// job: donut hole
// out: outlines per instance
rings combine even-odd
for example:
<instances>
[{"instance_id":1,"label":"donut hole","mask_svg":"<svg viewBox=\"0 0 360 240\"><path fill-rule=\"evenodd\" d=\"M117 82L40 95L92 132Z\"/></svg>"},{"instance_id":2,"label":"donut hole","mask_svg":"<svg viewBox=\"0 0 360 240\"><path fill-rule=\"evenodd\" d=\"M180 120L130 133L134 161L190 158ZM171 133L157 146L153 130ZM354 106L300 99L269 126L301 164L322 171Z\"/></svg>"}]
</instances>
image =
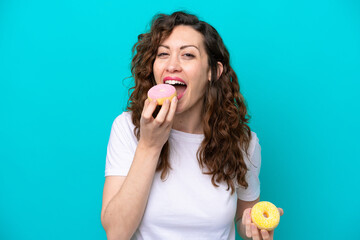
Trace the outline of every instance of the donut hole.
<instances>
[{"instance_id":1,"label":"donut hole","mask_svg":"<svg viewBox=\"0 0 360 240\"><path fill-rule=\"evenodd\" d=\"M265 211L264 213L263 211L263 216L266 218L270 217L269 216L269 214Z\"/></svg>"}]
</instances>

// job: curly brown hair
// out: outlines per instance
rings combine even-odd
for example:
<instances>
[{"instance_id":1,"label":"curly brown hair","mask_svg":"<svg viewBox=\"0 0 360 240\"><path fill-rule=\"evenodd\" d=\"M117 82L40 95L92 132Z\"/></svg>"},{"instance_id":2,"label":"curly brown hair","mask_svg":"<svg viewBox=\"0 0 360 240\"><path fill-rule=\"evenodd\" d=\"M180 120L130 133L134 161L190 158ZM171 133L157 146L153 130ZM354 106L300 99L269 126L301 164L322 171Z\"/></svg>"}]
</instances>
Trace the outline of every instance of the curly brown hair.
<instances>
[{"instance_id":1,"label":"curly brown hair","mask_svg":"<svg viewBox=\"0 0 360 240\"><path fill-rule=\"evenodd\" d=\"M248 170L244 160L244 154L249 155L248 150L251 137L251 132L248 124L250 117L247 111L245 100L240 92L240 88L236 74L230 65L230 55L216 29L207 23L199 20L196 16L185 12L179 11L170 15L158 14L152 19L150 32L138 35L138 42L132 47L133 57L130 68L136 85L129 90L133 90L129 98L127 110L132 111L132 121L135 126L134 133L139 141L140 135L140 118L148 90L156 84L153 74L153 65L159 45L169 36L174 28L179 25L190 26L204 36L204 43L208 58L208 63L211 70L211 79L204 94L202 115L204 138L197 152L197 157L199 164L203 170L207 168L206 174L212 175L212 184L217 187L219 182L226 182L228 191L230 187L232 195L235 189L234 180L240 185L246 188L248 187L245 177ZM162 148L156 171L161 171L161 179L165 180L171 168L168 158L169 154L169 144L168 140ZM218 62L223 64L223 71L219 78L217 74Z\"/></svg>"}]
</instances>

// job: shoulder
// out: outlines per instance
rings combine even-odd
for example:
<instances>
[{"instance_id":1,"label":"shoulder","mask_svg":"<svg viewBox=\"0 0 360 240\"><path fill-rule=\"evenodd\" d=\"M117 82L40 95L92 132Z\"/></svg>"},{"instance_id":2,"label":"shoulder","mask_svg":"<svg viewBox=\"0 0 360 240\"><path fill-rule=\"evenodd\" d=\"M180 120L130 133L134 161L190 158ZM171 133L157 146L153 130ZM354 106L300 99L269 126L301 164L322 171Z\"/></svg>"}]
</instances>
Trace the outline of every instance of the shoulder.
<instances>
[{"instance_id":1,"label":"shoulder","mask_svg":"<svg viewBox=\"0 0 360 240\"><path fill-rule=\"evenodd\" d=\"M132 121L132 113L130 112L123 112L114 119L112 126L112 131L116 134L118 134L122 136L127 137L135 138L134 131L135 126Z\"/></svg>"},{"instance_id":2,"label":"shoulder","mask_svg":"<svg viewBox=\"0 0 360 240\"><path fill-rule=\"evenodd\" d=\"M125 130L130 130L132 131L135 127L132 121L132 113L130 112L124 112L117 116L113 122L113 128L121 129L127 131Z\"/></svg>"},{"instance_id":3,"label":"shoulder","mask_svg":"<svg viewBox=\"0 0 360 240\"><path fill-rule=\"evenodd\" d=\"M121 143L122 145L126 146L130 149L136 149L136 144L137 146L138 141L134 133L135 126L132 122L132 113L130 112L124 112L117 116L113 122L112 127L110 140L117 143Z\"/></svg>"},{"instance_id":4,"label":"shoulder","mask_svg":"<svg viewBox=\"0 0 360 240\"><path fill-rule=\"evenodd\" d=\"M250 168L253 167L259 167L261 163L261 148L257 134L255 132L251 131L251 137L248 150L248 155L246 158L246 163ZM248 165L250 162L250 166Z\"/></svg>"},{"instance_id":5,"label":"shoulder","mask_svg":"<svg viewBox=\"0 0 360 240\"><path fill-rule=\"evenodd\" d=\"M249 145L249 153L251 157L254 153L256 147L259 146L260 146L259 141L259 139L256 133L252 131L251 132L251 137Z\"/></svg>"},{"instance_id":6,"label":"shoulder","mask_svg":"<svg viewBox=\"0 0 360 240\"><path fill-rule=\"evenodd\" d=\"M249 185L247 189L235 182L235 186L237 186L238 190L238 194L240 199L248 201L256 199L259 195L260 191L260 187L259 176L261 165L261 149L258 136L255 132L251 131L250 142L247 151L242 150L243 158L245 164L247 168L246 180Z\"/></svg>"},{"instance_id":7,"label":"shoulder","mask_svg":"<svg viewBox=\"0 0 360 240\"><path fill-rule=\"evenodd\" d=\"M128 112L124 111L124 112L117 116L115 119L113 124L119 125L123 125L126 124L130 125L132 124L133 126L132 122L132 118L131 120L132 113L130 112Z\"/></svg>"}]
</instances>

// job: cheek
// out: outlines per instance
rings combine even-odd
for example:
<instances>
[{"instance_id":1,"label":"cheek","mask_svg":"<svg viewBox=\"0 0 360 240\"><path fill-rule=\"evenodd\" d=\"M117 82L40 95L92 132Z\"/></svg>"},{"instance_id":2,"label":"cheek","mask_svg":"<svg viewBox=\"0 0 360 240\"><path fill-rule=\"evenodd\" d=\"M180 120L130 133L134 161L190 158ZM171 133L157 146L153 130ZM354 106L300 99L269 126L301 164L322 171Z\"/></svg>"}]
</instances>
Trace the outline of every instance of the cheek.
<instances>
[{"instance_id":1,"label":"cheek","mask_svg":"<svg viewBox=\"0 0 360 240\"><path fill-rule=\"evenodd\" d=\"M201 79L205 77L205 79L207 74L206 71L202 65L203 64L197 63L198 64L191 62L193 63L188 64L185 66L183 66L183 68L184 72L185 72L193 78L197 79Z\"/></svg>"},{"instance_id":2,"label":"cheek","mask_svg":"<svg viewBox=\"0 0 360 240\"><path fill-rule=\"evenodd\" d=\"M153 75L154 73L155 80L161 76L159 76L161 73L161 68L159 64L158 62L157 64L156 60L153 65Z\"/></svg>"},{"instance_id":3,"label":"cheek","mask_svg":"<svg viewBox=\"0 0 360 240\"><path fill-rule=\"evenodd\" d=\"M205 66L198 64L200 65L196 66L197 67L192 70L194 78L196 78L199 86L203 86L208 83L209 76L207 67L203 67Z\"/></svg>"}]
</instances>

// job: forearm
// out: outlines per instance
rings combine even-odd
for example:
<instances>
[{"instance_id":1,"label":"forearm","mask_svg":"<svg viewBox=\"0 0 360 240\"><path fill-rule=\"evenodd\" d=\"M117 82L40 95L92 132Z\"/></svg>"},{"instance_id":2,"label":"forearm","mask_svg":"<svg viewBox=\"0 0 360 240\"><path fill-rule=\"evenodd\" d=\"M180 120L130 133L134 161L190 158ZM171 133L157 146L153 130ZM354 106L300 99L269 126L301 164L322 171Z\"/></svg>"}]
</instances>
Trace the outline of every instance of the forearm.
<instances>
[{"instance_id":1,"label":"forearm","mask_svg":"<svg viewBox=\"0 0 360 240\"><path fill-rule=\"evenodd\" d=\"M252 240L252 238L247 238L246 235L245 225L243 224L242 223L242 218L240 218L237 222L237 231L240 236L243 240Z\"/></svg>"},{"instance_id":2,"label":"forearm","mask_svg":"<svg viewBox=\"0 0 360 240\"><path fill-rule=\"evenodd\" d=\"M144 212L153 180L161 150L157 150L146 148L139 143L133 161L132 165L126 178L120 190L109 203L105 211L103 219L103 224L109 239L129 239L136 230L140 222Z\"/></svg>"}]
</instances>

